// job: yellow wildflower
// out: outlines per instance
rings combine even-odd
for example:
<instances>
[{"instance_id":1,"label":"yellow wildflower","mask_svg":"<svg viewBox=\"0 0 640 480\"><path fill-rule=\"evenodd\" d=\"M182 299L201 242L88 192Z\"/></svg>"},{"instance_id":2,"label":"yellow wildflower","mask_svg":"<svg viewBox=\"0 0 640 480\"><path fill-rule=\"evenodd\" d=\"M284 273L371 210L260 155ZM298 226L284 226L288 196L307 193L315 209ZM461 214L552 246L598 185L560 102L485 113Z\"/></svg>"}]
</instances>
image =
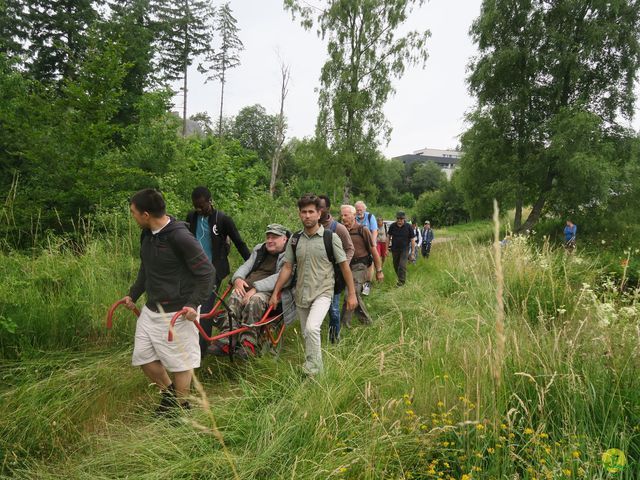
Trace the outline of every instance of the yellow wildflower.
<instances>
[{"instance_id":1,"label":"yellow wildflower","mask_svg":"<svg viewBox=\"0 0 640 480\"><path fill-rule=\"evenodd\" d=\"M524 431L524 433L528 435L532 435L534 432L534 430L530 428L526 428Z\"/></svg>"},{"instance_id":2,"label":"yellow wildflower","mask_svg":"<svg viewBox=\"0 0 640 480\"><path fill-rule=\"evenodd\" d=\"M487 452L490 454L493 454L495 451L495 449L490 447L491 448L487 448Z\"/></svg>"},{"instance_id":3,"label":"yellow wildflower","mask_svg":"<svg viewBox=\"0 0 640 480\"><path fill-rule=\"evenodd\" d=\"M477 424L476 427L477 430L483 430L485 428L483 424Z\"/></svg>"},{"instance_id":4,"label":"yellow wildflower","mask_svg":"<svg viewBox=\"0 0 640 480\"><path fill-rule=\"evenodd\" d=\"M563 469L562 472L565 476L570 477L572 472L570 471L572 470L567 469Z\"/></svg>"},{"instance_id":5,"label":"yellow wildflower","mask_svg":"<svg viewBox=\"0 0 640 480\"><path fill-rule=\"evenodd\" d=\"M573 451L572 454L573 458L580 458L580 452L578 451Z\"/></svg>"}]
</instances>

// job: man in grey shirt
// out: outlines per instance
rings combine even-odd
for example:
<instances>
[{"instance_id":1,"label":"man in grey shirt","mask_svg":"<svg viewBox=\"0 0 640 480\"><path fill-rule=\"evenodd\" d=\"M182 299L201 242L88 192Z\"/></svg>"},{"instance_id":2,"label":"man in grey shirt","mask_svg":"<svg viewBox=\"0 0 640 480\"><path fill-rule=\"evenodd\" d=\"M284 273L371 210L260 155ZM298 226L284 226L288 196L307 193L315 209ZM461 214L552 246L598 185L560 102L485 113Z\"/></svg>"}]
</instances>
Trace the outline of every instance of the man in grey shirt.
<instances>
[{"instance_id":1,"label":"man in grey shirt","mask_svg":"<svg viewBox=\"0 0 640 480\"><path fill-rule=\"evenodd\" d=\"M308 375L314 375L322 372L323 368L321 349L321 325L329 309L334 293L334 266L329 258L324 238L330 239L332 255L344 278L348 290L346 306L351 311L358 305L352 276L340 238L319 224L321 214L319 197L307 193L298 201L299 215L304 227L303 231L293 235L287 246L285 253L285 262L281 270L270 300L271 305L277 305L279 292L289 280L295 266L296 270L295 300L296 308L305 342L305 361L303 369Z\"/></svg>"}]
</instances>

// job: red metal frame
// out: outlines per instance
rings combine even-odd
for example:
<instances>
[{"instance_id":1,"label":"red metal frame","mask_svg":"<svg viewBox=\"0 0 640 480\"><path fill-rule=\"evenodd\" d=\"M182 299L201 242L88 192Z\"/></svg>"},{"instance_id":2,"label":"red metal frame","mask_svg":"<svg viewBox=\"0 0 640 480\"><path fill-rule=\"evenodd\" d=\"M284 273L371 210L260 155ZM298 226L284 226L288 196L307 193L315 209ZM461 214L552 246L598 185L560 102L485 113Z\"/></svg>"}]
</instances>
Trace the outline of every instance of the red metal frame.
<instances>
[{"instance_id":1,"label":"red metal frame","mask_svg":"<svg viewBox=\"0 0 640 480\"><path fill-rule=\"evenodd\" d=\"M218 297L218 300L213 307L210 312L207 313L200 316L201 319L207 319L224 312L224 307L220 309L220 307L223 301L227 296L231 290L233 285L230 283L221 296Z\"/></svg>"},{"instance_id":2,"label":"red metal frame","mask_svg":"<svg viewBox=\"0 0 640 480\"><path fill-rule=\"evenodd\" d=\"M112 328L112 320L113 314L117 307L126 303L123 299L114 303L110 308L107 314L107 319L106 326L107 330ZM138 307L134 308L133 312L137 318L140 314Z\"/></svg>"},{"instance_id":3,"label":"red metal frame","mask_svg":"<svg viewBox=\"0 0 640 480\"><path fill-rule=\"evenodd\" d=\"M275 347L281 340L285 327L284 321L277 330L269 326L283 316L283 312L271 318L268 315L273 311L273 307L270 305L259 321L254 324L249 326L245 326L213 336L209 336L198 321L193 322L199 331L201 336L208 342L211 342L246 332L253 328L262 328L264 337ZM229 284L212 309L209 313L201 315L200 319L207 319L224 312L225 309L220 307L223 301L231 291L233 285ZM123 299L112 304L108 311L106 325L107 329L111 329L113 321L112 319L115 311L120 305L124 305L125 301ZM187 309L182 309L174 314L170 322L170 326L168 334L168 341L173 341L173 329L178 318L186 313ZM141 313L137 307L133 311L137 318Z\"/></svg>"},{"instance_id":4,"label":"red metal frame","mask_svg":"<svg viewBox=\"0 0 640 480\"><path fill-rule=\"evenodd\" d=\"M249 331L250 329L264 327L272 323L282 316L282 313L270 318L269 315L273 310L273 306L270 305L265 312L259 321L249 326L245 326L213 336L207 335L200 323L196 320L193 322L199 331L201 336L209 343L218 340ZM168 338L169 343L173 341L173 330L177 319L186 313L188 309L182 309L174 314L170 322L170 326L167 339ZM272 334L270 329L266 329L267 335L269 340L272 344L274 346L278 344L282 336L284 329L284 321L276 339Z\"/></svg>"}]
</instances>

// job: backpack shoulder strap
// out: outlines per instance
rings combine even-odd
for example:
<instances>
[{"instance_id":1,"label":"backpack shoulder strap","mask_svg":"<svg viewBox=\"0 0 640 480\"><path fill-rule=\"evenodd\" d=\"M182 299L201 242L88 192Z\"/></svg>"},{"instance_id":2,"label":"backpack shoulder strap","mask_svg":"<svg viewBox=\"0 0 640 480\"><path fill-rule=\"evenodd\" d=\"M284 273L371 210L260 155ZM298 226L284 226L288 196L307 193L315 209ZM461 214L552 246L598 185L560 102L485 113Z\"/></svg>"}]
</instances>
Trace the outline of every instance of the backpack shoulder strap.
<instances>
[{"instance_id":1,"label":"backpack shoulder strap","mask_svg":"<svg viewBox=\"0 0 640 480\"><path fill-rule=\"evenodd\" d=\"M328 258L333 265L335 262L335 257L333 251L333 233L329 230L325 230L323 234L323 239L326 252Z\"/></svg>"},{"instance_id":2,"label":"backpack shoulder strap","mask_svg":"<svg viewBox=\"0 0 640 480\"><path fill-rule=\"evenodd\" d=\"M337 228L337 223L339 223L335 220L333 220L330 225L329 227L331 231L331 232L335 233Z\"/></svg>"},{"instance_id":3,"label":"backpack shoulder strap","mask_svg":"<svg viewBox=\"0 0 640 480\"><path fill-rule=\"evenodd\" d=\"M302 230L291 235L289 241L291 245L295 261L296 260L297 260L296 252L297 246L297 244L303 232Z\"/></svg>"}]
</instances>

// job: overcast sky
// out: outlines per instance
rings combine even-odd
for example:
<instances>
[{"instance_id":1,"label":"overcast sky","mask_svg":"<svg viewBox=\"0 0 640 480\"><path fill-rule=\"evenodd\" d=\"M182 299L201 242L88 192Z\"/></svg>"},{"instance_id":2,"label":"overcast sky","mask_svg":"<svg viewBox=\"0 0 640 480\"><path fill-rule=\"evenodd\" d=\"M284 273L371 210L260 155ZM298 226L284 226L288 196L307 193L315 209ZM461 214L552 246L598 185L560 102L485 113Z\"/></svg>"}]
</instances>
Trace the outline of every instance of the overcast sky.
<instances>
[{"instance_id":1,"label":"overcast sky","mask_svg":"<svg viewBox=\"0 0 640 480\"><path fill-rule=\"evenodd\" d=\"M415 67L407 69L403 77L393 83L397 93L388 100L385 111L393 129L389 146L382 146L383 153L389 158L424 148L446 149L455 147L464 128L464 115L473 106L473 99L469 96L465 82L467 62L476 52L468 34L471 23L479 15L481 0L430 0L419 8L415 8L404 30L430 30L431 36L427 44L429 57L425 68ZM279 111L280 79L280 60L292 68L289 93L285 105L285 114L288 119L288 138L313 136L318 107L316 89L319 85L320 69L326 58L326 46L317 36L315 31L306 31L283 9L283 0L231 0L231 8L241 30L239 35L246 49L241 53L241 66L229 71L225 92L224 115L235 115L243 107L255 104L262 104L270 115ZM219 82L204 83L204 78L192 67L189 82L188 115L206 110L214 120L218 118L220 95ZM634 122L636 131L640 123L637 117ZM181 97L175 101L181 103Z\"/></svg>"}]
</instances>

